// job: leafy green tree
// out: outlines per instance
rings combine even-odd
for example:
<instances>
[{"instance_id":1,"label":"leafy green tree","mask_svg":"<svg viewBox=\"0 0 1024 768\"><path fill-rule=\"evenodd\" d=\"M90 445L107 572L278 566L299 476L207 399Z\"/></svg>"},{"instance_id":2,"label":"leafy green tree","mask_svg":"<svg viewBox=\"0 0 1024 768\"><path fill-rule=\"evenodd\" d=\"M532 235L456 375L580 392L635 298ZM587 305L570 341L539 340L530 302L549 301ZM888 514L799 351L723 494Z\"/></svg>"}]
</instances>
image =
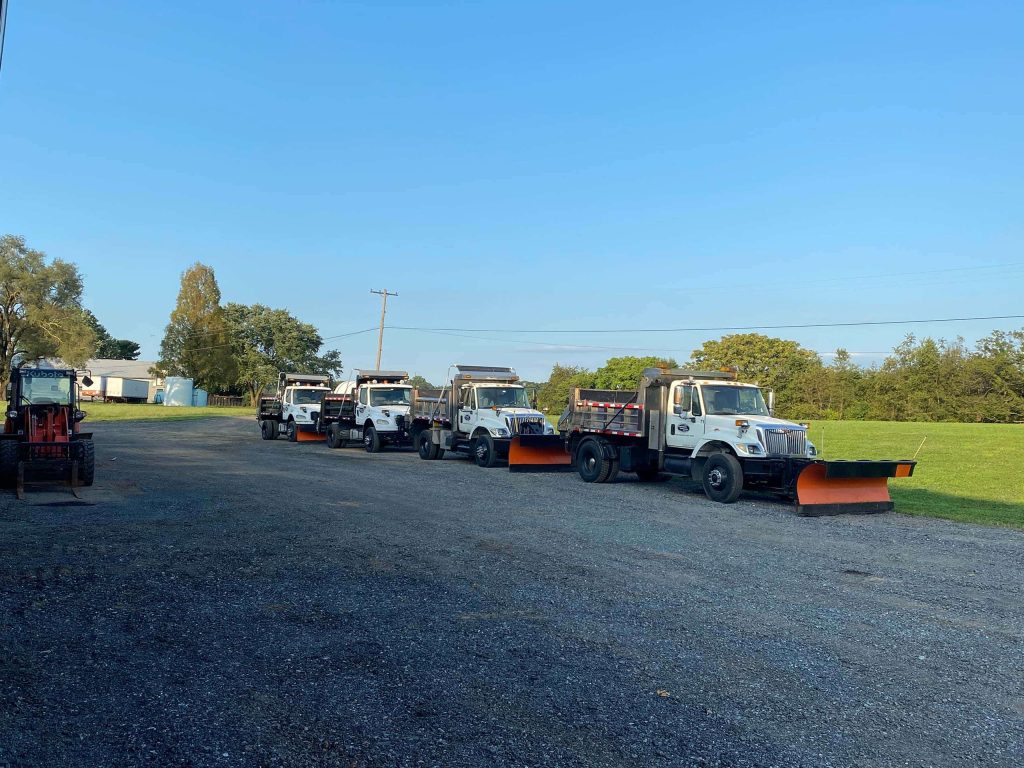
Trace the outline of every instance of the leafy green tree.
<instances>
[{"instance_id":1,"label":"leafy green tree","mask_svg":"<svg viewBox=\"0 0 1024 768\"><path fill-rule=\"evenodd\" d=\"M23 237L11 235L0 236L0 385L7 382L12 364L18 359L57 356L70 365L82 365L90 357L95 345L95 337L81 305L82 280L75 264L58 259L47 261L44 253L28 248Z\"/></svg>"},{"instance_id":2,"label":"leafy green tree","mask_svg":"<svg viewBox=\"0 0 1024 768\"><path fill-rule=\"evenodd\" d=\"M569 366L555 363L549 376L548 381L541 386L538 393L538 408L547 413L558 414L563 411L575 387L588 388L593 387L593 372L578 366Z\"/></svg>"},{"instance_id":3,"label":"leafy green tree","mask_svg":"<svg viewBox=\"0 0 1024 768\"><path fill-rule=\"evenodd\" d=\"M171 314L160 349L160 360L155 370L164 375L191 377L197 385L213 391L229 388L238 376L227 319L220 304L221 294L212 268L197 262L183 273L176 306Z\"/></svg>"},{"instance_id":4,"label":"leafy green tree","mask_svg":"<svg viewBox=\"0 0 1024 768\"><path fill-rule=\"evenodd\" d=\"M644 357L628 356L609 358L604 365L596 370L593 375L593 387L599 389L624 390L635 389L638 385L644 369L652 367L669 368L675 368L679 365L674 359L649 356Z\"/></svg>"},{"instance_id":5,"label":"leafy green tree","mask_svg":"<svg viewBox=\"0 0 1024 768\"><path fill-rule=\"evenodd\" d=\"M277 381L279 371L340 375L342 368L340 353L334 350L319 354L323 341L315 326L300 321L285 310L271 308L261 304L247 305L229 302L223 310L229 332L236 373L235 383L254 401L266 386Z\"/></svg>"},{"instance_id":6,"label":"leafy green tree","mask_svg":"<svg viewBox=\"0 0 1024 768\"><path fill-rule=\"evenodd\" d=\"M809 409L808 400L798 384L798 379L812 368L820 368L822 364L816 352L804 348L796 342L752 333L726 335L718 340L709 340L692 353L691 366L701 369L717 369L723 367L736 367L740 380L756 383L765 388L775 390L777 406L780 415L801 415Z\"/></svg>"},{"instance_id":7,"label":"leafy green tree","mask_svg":"<svg viewBox=\"0 0 1024 768\"><path fill-rule=\"evenodd\" d=\"M408 383L415 388L421 390L439 389L439 387L431 383L421 375L415 375L408 378Z\"/></svg>"},{"instance_id":8,"label":"leafy green tree","mask_svg":"<svg viewBox=\"0 0 1024 768\"><path fill-rule=\"evenodd\" d=\"M92 356L101 359L112 359L137 360L140 353L140 345L130 340L113 338L90 310L84 310L86 318L96 337L96 348Z\"/></svg>"}]
</instances>

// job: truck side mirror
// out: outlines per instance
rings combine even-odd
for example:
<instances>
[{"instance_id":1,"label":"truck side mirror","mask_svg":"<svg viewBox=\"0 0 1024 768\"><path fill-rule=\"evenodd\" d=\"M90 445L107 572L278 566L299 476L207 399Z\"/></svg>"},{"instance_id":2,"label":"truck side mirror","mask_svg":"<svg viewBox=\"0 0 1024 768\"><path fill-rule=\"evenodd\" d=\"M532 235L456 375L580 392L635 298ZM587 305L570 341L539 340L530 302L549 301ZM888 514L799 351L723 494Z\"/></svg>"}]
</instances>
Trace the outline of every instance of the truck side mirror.
<instances>
[{"instance_id":1,"label":"truck side mirror","mask_svg":"<svg viewBox=\"0 0 1024 768\"><path fill-rule=\"evenodd\" d=\"M82 384L87 387L91 387L94 383L90 376L86 375L82 377Z\"/></svg>"},{"instance_id":2,"label":"truck side mirror","mask_svg":"<svg viewBox=\"0 0 1024 768\"><path fill-rule=\"evenodd\" d=\"M774 415L775 405L775 395L774 390L769 390L768 394L767 403L768 410L770 415Z\"/></svg>"}]
</instances>

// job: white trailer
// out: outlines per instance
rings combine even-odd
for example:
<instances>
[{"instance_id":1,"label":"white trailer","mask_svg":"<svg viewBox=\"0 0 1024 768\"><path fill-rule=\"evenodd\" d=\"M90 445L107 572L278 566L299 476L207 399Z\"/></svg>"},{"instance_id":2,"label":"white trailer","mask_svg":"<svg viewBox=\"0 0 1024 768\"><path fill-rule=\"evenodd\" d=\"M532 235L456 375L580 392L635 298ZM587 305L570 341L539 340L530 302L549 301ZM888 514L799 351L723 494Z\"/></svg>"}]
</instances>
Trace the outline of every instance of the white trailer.
<instances>
[{"instance_id":1,"label":"white trailer","mask_svg":"<svg viewBox=\"0 0 1024 768\"><path fill-rule=\"evenodd\" d=\"M103 396L106 401L110 401L130 403L143 403L148 400L149 390L149 381L145 380L120 377L107 377L105 390Z\"/></svg>"}]
</instances>

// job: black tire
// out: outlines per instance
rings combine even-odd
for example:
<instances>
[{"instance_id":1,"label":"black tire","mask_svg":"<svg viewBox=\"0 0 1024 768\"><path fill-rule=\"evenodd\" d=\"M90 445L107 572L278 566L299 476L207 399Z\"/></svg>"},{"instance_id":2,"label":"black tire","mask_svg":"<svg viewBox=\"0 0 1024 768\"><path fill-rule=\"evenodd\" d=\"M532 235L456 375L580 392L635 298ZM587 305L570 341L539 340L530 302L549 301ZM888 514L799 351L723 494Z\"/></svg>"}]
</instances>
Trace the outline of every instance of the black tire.
<instances>
[{"instance_id":1,"label":"black tire","mask_svg":"<svg viewBox=\"0 0 1024 768\"><path fill-rule=\"evenodd\" d=\"M702 483L706 496L713 501L726 504L735 502L743 488L743 474L741 465L734 455L726 453L715 453L708 457L702 473Z\"/></svg>"},{"instance_id":2,"label":"black tire","mask_svg":"<svg viewBox=\"0 0 1024 768\"><path fill-rule=\"evenodd\" d=\"M18 445L16 441L10 440L2 440L0 443L0 487L5 488L11 488L15 486L17 475L18 451Z\"/></svg>"},{"instance_id":3,"label":"black tire","mask_svg":"<svg viewBox=\"0 0 1024 768\"><path fill-rule=\"evenodd\" d=\"M289 419L287 423L286 430L287 441L292 443L297 442L297 427L293 419Z\"/></svg>"},{"instance_id":4,"label":"black tire","mask_svg":"<svg viewBox=\"0 0 1024 768\"><path fill-rule=\"evenodd\" d=\"M635 470L639 481L644 482L652 482L656 481L660 478L660 474L658 468L649 466Z\"/></svg>"},{"instance_id":5,"label":"black tire","mask_svg":"<svg viewBox=\"0 0 1024 768\"><path fill-rule=\"evenodd\" d=\"M495 466L497 462L497 455L493 440L489 434L485 433L481 433L476 437L473 447L473 456L476 463L479 467L487 468L491 468Z\"/></svg>"},{"instance_id":6,"label":"black tire","mask_svg":"<svg viewBox=\"0 0 1024 768\"><path fill-rule=\"evenodd\" d=\"M271 420L266 420L261 423L261 435L263 440L273 440L277 438L278 434L277 423Z\"/></svg>"},{"instance_id":7,"label":"black tire","mask_svg":"<svg viewBox=\"0 0 1024 768\"><path fill-rule=\"evenodd\" d=\"M338 424L331 424L327 427L326 434L326 444L329 449L336 449L340 447L340 443L338 429Z\"/></svg>"},{"instance_id":8,"label":"black tire","mask_svg":"<svg viewBox=\"0 0 1024 768\"><path fill-rule=\"evenodd\" d=\"M576 461L576 468L581 478L586 482L602 483L608 481L609 477L614 477L618 470L618 462L605 457L602 445L597 440L587 439L577 448Z\"/></svg>"},{"instance_id":9,"label":"black tire","mask_svg":"<svg viewBox=\"0 0 1024 768\"><path fill-rule=\"evenodd\" d=\"M416 447L421 459L428 460L435 460L439 458L439 446L431 442L431 432L428 430L423 430L417 436L417 442Z\"/></svg>"},{"instance_id":10,"label":"black tire","mask_svg":"<svg viewBox=\"0 0 1024 768\"><path fill-rule=\"evenodd\" d=\"M95 464L95 450L93 440L84 440L79 442L82 446L82 452L78 469L78 479L81 485L86 486L92 486L94 482Z\"/></svg>"},{"instance_id":11,"label":"black tire","mask_svg":"<svg viewBox=\"0 0 1024 768\"><path fill-rule=\"evenodd\" d=\"M381 440L377 432L374 427L369 425L364 429L363 444L367 453L378 453L381 449Z\"/></svg>"}]
</instances>

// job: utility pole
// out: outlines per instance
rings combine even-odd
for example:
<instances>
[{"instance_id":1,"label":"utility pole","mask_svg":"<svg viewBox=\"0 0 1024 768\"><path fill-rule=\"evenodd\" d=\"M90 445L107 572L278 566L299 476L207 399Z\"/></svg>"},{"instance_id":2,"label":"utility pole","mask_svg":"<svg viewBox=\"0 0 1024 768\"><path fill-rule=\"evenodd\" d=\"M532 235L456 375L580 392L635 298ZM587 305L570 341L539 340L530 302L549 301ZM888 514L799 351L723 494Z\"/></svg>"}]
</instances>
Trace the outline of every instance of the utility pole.
<instances>
[{"instance_id":1,"label":"utility pole","mask_svg":"<svg viewBox=\"0 0 1024 768\"><path fill-rule=\"evenodd\" d=\"M387 302L388 296L397 296L397 293L391 293L386 289L381 290L371 290L370 293L382 295L382 306L379 331L377 355L375 369L380 370L384 328Z\"/></svg>"}]
</instances>

